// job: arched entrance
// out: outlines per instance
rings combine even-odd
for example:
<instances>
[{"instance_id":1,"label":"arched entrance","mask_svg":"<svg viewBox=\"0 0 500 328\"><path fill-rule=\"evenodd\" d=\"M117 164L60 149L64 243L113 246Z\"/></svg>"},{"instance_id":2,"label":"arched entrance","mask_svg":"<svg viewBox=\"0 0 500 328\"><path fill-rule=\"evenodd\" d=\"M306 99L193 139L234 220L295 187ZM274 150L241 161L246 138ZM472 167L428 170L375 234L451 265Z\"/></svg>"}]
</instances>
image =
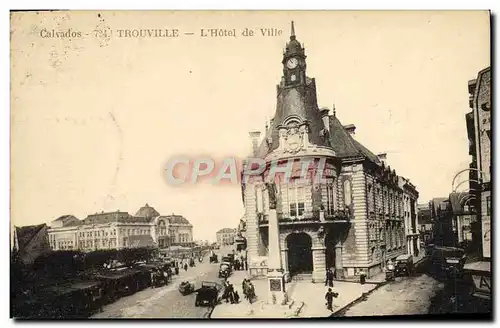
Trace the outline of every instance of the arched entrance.
<instances>
[{"instance_id":1,"label":"arched entrance","mask_svg":"<svg viewBox=\"0 0 500 328\"><path fill-rule=\"evenodd\" d=\"M308 234L304 233L293 233L287 236L288 259L289 269L290 274L307 273L311 273L313 270L312 245L312 239Z\"/></svg>"},{"instance_id":2,"label":"arched entrance","mask_svg":"<svg viewBox=\"0 0 500 328\"><path fill-rule=\"evenodd\" d=\"M335 268L336 262L336 258L335 260L336 255L336 251L335 247L336 245L336 241L334 235L334 233L330 232L325 236L325 245L326 249L325 253L326 259L325 257L326 263L326 268Z\"/></svg>"}]
</instances>

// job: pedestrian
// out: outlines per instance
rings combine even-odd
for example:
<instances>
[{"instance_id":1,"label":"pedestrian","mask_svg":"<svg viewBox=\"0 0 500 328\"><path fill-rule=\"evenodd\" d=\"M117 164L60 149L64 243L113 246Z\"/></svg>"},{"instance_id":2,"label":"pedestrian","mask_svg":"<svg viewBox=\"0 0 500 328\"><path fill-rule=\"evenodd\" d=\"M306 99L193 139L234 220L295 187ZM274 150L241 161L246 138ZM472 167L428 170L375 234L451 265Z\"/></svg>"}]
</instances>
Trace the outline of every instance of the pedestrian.
<instances>
[{"instance_id":1,"label":"pedestrian","mask_svg":"<svg viewBox=\"0 0 500 328\"><path fill-rule=\"evenodd\" d=\"M187 271L188 270L188 266L186 262L184 265L184 270Z\"/></svg>"},{"instance_id":2,"label":"pedestrian","mask_svg":"<svg viewBox=\"0 0 500 328\"><path fill-rule=\"evenodd\" d=\"M361 269L359 272L360 280L360 284L364 285L366 281L366 274L364 270L365 269Z\"/></svg>"},{"instance_id":3,"label":"pedestrian","mask_svg":"<svg viewBox=\"0 0 500 328\"><path fill-rule=\"evenodd\" d=\"M333 271L332 273L331 269L327 269L326 273L325 286L333 287Z\"/></svg>"},{"instance_id":4,"label":"pedestrian","mask_svg":"<svg viewBox=\"0 0 500 328\"><path fill-rule=\"evenodd\" d=\"M238 304L240 299L239 295L237 291L234 291L234 300L235 304Z\"/></svg>"},{"instance_id":5,"label":"pedestrian","mask_svg":"<svg viewBox=\"0 0 500 328\"><path fill-rule=\"evenodd\" d=\"M332 305L333 299L335 296L335 294L333 293L331 288L328 288L328 290L326 294L325 293L325 298L327 302L326 305L328 310L333 311Z\"/></svg>"},{"instance_id":6,"label":"pedestrian","mask_svg":"<svg viewBox=\"0 0 500 328\"><path fill-rule=\"evenodd\" d=\"M228 291L230 303L233 304L235 303L234 296L234 288L232 284L230 282L228 286L229 291Z\"/></svg>"}]
</instances>

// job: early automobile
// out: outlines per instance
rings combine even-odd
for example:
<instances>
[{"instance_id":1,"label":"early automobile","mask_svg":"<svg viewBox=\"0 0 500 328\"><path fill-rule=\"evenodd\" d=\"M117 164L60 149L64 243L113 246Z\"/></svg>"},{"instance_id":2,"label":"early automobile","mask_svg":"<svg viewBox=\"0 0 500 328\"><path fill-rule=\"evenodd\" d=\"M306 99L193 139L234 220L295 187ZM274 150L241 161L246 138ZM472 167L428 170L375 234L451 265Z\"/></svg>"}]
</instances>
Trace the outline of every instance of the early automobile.
<instances>
[{"instance_id":1,"label":"early automobile","mask_svg":"<svg viewBox=\"0 0 500 328\"><path fill-rule=\"evenodd\" d=\"M196 307L201 305L206 304L213 307L217 304L218 300L219 291L219 287L216 282L211 282L203 281L200 290L198 288L195 303Z\"/></svg>"},{"instance_id":2,"label":"early automobile","mask_svg":"<svg viewBox=\"0 0 500 328\"><path fill-rule=\"evenodd\" d=\"M411 276L414 274L415 268L413 258L414 257L410 254L404 254L398 256L395 261L396 262L395 269L395 273L394 271L395 276Z\"/></svg>"},{"instance_id":3,"label":"early automobile","mask_svg":"<svg viewBox=\"0 0 500 328\"><path fill-rule=\"evenodd\" d=\"M231 273L231 267L230 263L224 262L222 263L221 263L219 271L219 278L228 278Z\"/></svg>"},{"instance_id":4,"label":"early automobile","mask_svg":"<svg viewBox=\"0 0 500 328\"><path fill-rule=\"evenodd\" d=\"M448 276L455 278L459 277L463 271L463 267L465 263L466 259L465 253L463 249L452 247L435 247L430 257L430 270L436 274Z\"/></svg>"},{"instance_id":5,"label":"early automobile","mask_svg":"<svg viewBox=\"0 0 500 328\"><path fill-rule=\"evenodd\" d=\"M194 292L195 290L194 284L191 283L187 281L185 281L180 284L178 289L180 293L184 296L185 296Z\"/></svg>"}]
</instances>

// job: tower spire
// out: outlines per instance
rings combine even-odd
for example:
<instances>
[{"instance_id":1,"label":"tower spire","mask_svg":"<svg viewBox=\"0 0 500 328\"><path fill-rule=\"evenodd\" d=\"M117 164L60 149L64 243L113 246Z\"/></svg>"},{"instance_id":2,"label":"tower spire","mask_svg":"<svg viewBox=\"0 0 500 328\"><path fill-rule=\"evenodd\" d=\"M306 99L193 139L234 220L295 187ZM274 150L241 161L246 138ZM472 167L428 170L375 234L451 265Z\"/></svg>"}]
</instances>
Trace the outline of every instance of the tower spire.
<instances>
[{"instance_id":1,"label":"tower spire","mask_svg":"<svg viewBox=\"0 0 500 328\"><path fill-rule=\"evenodd\" d=\"M291 21L291 31L290 40L294 40L296 39L294 25L294 21Z\"/></svg>"}]
</instances>

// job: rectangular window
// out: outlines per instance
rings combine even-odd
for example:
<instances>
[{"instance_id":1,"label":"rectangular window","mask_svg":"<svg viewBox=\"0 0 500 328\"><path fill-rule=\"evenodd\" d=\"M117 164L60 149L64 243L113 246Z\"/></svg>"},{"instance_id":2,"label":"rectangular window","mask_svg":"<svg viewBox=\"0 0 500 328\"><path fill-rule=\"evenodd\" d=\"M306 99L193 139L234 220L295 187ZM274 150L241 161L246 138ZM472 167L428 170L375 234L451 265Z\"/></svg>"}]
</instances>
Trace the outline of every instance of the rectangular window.
<instances>
[{"instance_id":1,"label":"rectangular window","mask_svg":"<svg viewBox=\"0 0 500 328\"><path fill-rule=\"evenodd\" d=\"M327 209L326 207L327 214L331 215L334 213L335 205L335 191L333 185L328 185L326 186L327 204Z\"/></svg>"},{"instance_id":2,"label":"rectangular window","mask_svg":"<svg viewBox=\"0 0 500 328\"><path fill-rule=\"evenodd\" d=\"M290 216L293 217L299 217L303 216L305 209L305 191L304 187L298 186L293 186L289 188L288 193L288 199L290 212Z\"/></svg>"},{"instance_id":3,"label":"rectangular window","mask_svg":"<svg viewBox=\"0 0 500 328\"><path fill-rule=\"evenodd\" d=\"M487 196L486 199L486 211L488 216L491 216L491 196Z\"/></svg>"}]
</instances>

